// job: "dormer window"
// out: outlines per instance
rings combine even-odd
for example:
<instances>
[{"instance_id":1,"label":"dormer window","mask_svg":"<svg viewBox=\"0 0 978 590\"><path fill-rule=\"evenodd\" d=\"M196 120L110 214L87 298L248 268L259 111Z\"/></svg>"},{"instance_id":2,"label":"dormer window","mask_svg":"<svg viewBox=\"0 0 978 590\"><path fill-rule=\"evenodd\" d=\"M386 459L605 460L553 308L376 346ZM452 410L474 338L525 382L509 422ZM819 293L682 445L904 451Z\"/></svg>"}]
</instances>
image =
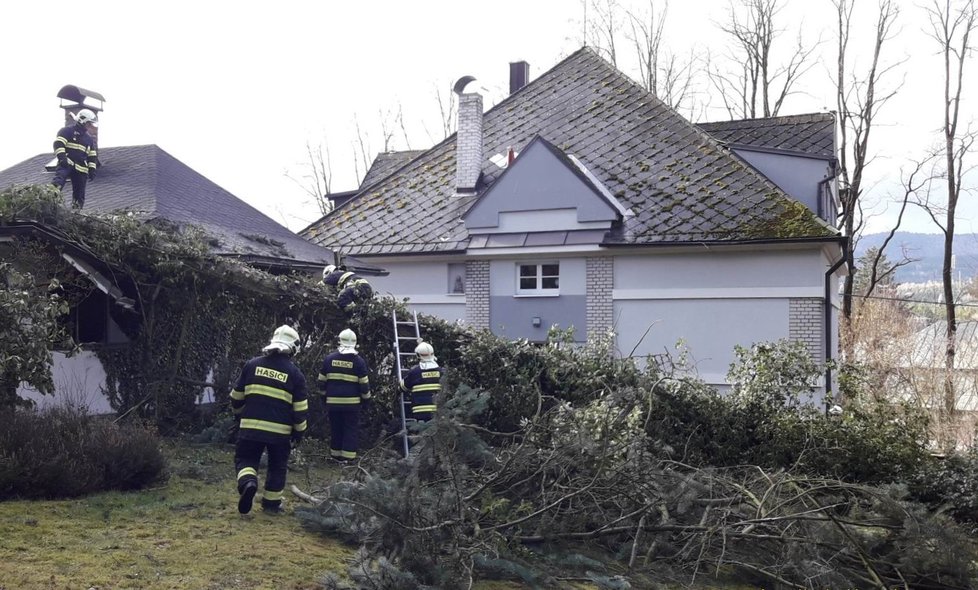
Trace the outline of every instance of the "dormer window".
<instances>
[{"instance_id":1,"label":"dormer window","mask_svg":"<svg viewBox=\"0 0 978 590\"><path fill-rule=\"evenodd\" d=\"M517 285L516 294L524 296L559 296L559 262L543 262L541 263L517 263Z\"/></svg>"}]
</instances>

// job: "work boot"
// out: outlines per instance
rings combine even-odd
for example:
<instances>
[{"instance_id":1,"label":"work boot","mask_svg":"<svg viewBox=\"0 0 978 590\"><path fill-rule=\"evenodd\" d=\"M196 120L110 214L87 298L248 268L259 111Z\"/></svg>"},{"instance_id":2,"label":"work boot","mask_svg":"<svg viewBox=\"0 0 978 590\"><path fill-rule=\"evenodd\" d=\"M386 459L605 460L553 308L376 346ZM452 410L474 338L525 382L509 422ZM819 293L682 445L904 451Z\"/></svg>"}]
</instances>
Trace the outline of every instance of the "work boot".
<instances>
[{"instance_id":1,"label":"work boot","mask_svg":"<svg viewBox=\"0 0 978 590\"><path fill-rule=\"evenodd\" d=\"M239 513L246 514L251 511L253 500L257 490L257 482L253 481L247 481L240 492L240 496L238 504Z\"/></svg>"},{"instance_id":2,"label":"work boot","mask_svg":"<svg viewBox=\"0 0 978 590\"><path fill-rule=\"evenodd\" d=\"M263 503L262 509L264 513L272 515L281 515L285 513L285 511L281 504L267 505Z\"/></svg>"}]
</instances>

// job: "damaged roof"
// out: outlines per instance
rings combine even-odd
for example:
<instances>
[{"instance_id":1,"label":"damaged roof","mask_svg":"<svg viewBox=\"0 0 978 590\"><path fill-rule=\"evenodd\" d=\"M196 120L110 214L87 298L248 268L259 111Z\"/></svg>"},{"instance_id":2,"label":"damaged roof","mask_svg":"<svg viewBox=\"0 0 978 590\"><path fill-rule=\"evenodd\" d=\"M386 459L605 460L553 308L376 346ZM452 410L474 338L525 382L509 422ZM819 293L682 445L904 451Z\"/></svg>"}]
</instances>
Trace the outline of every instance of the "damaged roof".
<instances>
[{"instance_id":1,"label":"damaged roof","mask_svg":"<svg viewBox=\"0 0 978 590\"><path fill-rule=\"evenodd\" d=\"M720 141L730 145L745 146L797 152L829 159L835 158L835 116L829 112L798 115L701 123L699 127Z\"/></svg>"},{"instance_id":2,"label":"damaged roof","mask_svg":"<svg viewBox=\"0 0 978 590\"><path fill-rule=\"evenodd\" d=\"M290 266L309 264L317 266L333 262L333 251L308 242L186 165L156 145L99 148L101 165L97 178L88 184L84 211L102 213L126 210L145 221L162 219L180 225L194 225L200 227L212 240L212 249L216 254L239 257L251 262ZM40 154L0 172L0 190L16 185L50 183L54 175L43 167L54 158L51 154ZM70 185L63 190L70 200Z\"/></svg>"},{"instance_id":3,"label":"damaged roof","mask_svg":"<svg viewBox=\"0 0 978 590\"><path fill-rule=\"evenodd\" d=\"M622 205L636 213L603 239L604 246L821 238L836 236L837 232L700 128L693 125L594 53L584 47L483 114L484 152L482 192L503 172L487 158L512 146L520 151L537 136L582 162ZM301 232L307 239L357 255L463 251L470 240L461 219L477 196L455 196L456 136L452 136L413 159L396 172L363 190L355 197Z\"/></svg>"}]
</instances>

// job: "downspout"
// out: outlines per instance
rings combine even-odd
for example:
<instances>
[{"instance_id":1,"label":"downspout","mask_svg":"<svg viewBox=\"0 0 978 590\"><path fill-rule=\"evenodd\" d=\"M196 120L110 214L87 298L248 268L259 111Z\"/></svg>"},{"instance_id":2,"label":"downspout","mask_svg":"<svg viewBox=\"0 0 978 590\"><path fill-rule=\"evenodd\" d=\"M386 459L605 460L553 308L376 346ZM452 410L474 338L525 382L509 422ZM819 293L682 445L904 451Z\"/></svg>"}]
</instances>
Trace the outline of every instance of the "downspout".
<instances>
[{"instance_id":1,"label":"downspout","mask_svg":"<svg viewBox=\"0 0 978 590\"><path fill-rule=\"evenodd\" d=\"M843 264L847 263L847 254L849 250L847 246L848 237L842 236L840 239L840 245L842 248L842 255L839 260L830 267L825 273L824 286L824 328L825 332L824 336L826 365L825 370L825 385L826 397L831 394L832 378L832 374L831 361L833 360L832 347L832 305L831 280L832 276ZM828 411L828 403L826 403L826 414Z\"/></svg>"}]
</instances>

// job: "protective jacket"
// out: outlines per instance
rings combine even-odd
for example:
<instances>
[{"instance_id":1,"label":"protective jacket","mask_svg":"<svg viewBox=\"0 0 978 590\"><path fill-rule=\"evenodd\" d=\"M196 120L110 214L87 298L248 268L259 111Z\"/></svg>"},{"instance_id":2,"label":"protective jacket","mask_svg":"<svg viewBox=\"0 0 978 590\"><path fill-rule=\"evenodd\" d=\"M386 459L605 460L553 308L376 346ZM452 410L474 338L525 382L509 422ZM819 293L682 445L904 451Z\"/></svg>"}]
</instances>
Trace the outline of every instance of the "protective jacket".
<instances>
[{"instance_id":1,"label":"protective jacket","mask_svg":"<svg viewBox=\"0 0 978 590\"><path fill-rule=\"evenodd\" d=\"M60 163L62 156L66 157L67 166L82 174L93 176L98 164L97 151L95 141L88 133L83 124L76 124L60 129L54 143L54 153Z\"/></svg>"},{"instance_id":2,"label":"protective jacket","mask_svg":"<svg viewBox=\"0 0 978 590\"><path fill-rule=\"evenodd\" d=\"M350 313L356 308L357 304L370 299L373 297L373 290L370 284L364 279L358 277L343 282L337 301L340 308L345 312Z\"/></svg>"},{"instance_id":3,"label":"protective jacket","mask_svg":"<svg viewBox=\"0 0 978 590\"><path fill-rule=\"evenodd\" d=\"M231 393L231 404L234 414L240 417L239 439L262 441L269 443L288 443L293 430L300 432L306 431L308 404L305 377L287 354L273 352L266 355L253 358L245 364L235 387Z\"/></svg>"},{"instance_id":4,"label":"protective jacket","mask_svg":"<svg viewBox=\"0 0 978 590\"><path fill-rule=\"evenodd\" d=\"M429 420L436 409L435 397L441 390L441 381L443 369L438 367L423 369L419 366L414 366L400 382L400 386L405 395L409 399L413 417L418 420Z\"/></svg>"},{"instance_id":5,"label":"protective jacket","mask_svg":"<svg viewBox=\"0 0 978 590\"><path fill-rule=\"evenodd\" d=\"M325 403L330 409L358 408L362 400L367 400L371 398L367 364L356 352L344 353L335 351L325 358L317 380L321 389L325 391L326 396Z\"/></svg>"}]
</instances>

